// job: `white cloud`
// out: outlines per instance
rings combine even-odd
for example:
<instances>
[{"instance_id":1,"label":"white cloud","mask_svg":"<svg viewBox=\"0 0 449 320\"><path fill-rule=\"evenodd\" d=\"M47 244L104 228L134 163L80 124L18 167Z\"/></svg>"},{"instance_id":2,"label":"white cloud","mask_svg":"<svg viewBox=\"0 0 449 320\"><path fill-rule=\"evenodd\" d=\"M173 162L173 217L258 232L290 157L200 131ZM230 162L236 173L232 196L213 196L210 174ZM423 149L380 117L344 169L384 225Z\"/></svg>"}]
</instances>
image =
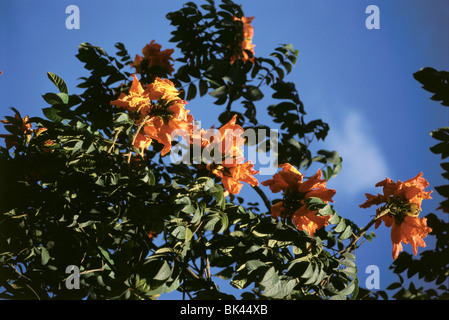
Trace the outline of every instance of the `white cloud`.
<instances>
[{"instance_id":1,"label":"white cloud","mask_svg":"<svg viewBox=\"0 0 449 320\"><path fill-rule=\"evenodd\" d=\"M350 196L361 193L370 192L376 183L388 176L388 169L387 162L376 142L369 134L370 130L369 126L361 114L352 110L347 112L340 125L333 124L326 140L333 150L337 150L343 159L342 170L336 178L332 179L332 184L338 185L338 192L346 194Z\"/></svg>"}]
</instances>

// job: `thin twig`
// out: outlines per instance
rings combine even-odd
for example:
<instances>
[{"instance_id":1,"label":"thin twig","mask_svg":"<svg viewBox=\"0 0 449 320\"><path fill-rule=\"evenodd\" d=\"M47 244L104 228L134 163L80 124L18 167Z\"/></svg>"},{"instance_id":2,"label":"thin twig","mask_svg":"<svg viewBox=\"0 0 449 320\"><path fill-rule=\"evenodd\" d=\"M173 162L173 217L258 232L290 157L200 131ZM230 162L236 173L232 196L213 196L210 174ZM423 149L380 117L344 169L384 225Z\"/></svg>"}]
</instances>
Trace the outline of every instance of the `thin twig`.
<instances>
[{"instance_id":1,"label":"thin twig","mask_svg":"<svg viewBox=\"0 0 449 320\"><path fill-rule=\"evenodd\" d=\"M206 255L206 266L205 270L206 274L206 279L209 281L211 281L211 273L209 259L208 255Z\"/></svg>"},{"instance_id":2,"label":"thin twig","mask_svg":"<svg viewBox=\"0 0 449 320\"><path fill-rule=\"evenodd\" d=\"M82 272L80 272L80 275L88 274L89 273L99 271L104 271L104 262L102 259L102 267L100 268L88 270L86 270Z\"/></svg>"},{"instance_id":3,"label":"thin twig","mask_svg":"<svg viewBox=\"0 0 449 320\"><path fill-rule=\"evenodd\" d=\"M271 213L271 203L265 194L260 188L259 186L253 186L253 188L259 195L262 199L264 203L267 208L269 213Z\"/></svg>"},{"instance_id":4,"label":"thin twig","mask_svg":"<svg viewBox=\"0 0 449 320\"><path fill-rule=\"evenodd\" d=\"M186 268L186 269L194 278L199 279L201 278L189 267Z\"/></svg>"},{"instance_id":5,"label":"thin twig","mask_svg":"<svg viewBox=\"0 0 449 320\"><path fill-rule=\"evenodd\" d=\"M387 208L383 210L377 215L362 229L360 231L359 235L355 236L354 238L347 247L339 252L340 255L345 253L351 250L352 247L354 247L360 238L365 235L365 234L372 225L379 219L391 211Z\"/></svg>"},{"instance_id":6,"label":"thin twig","mask_svg":"<svg viewBox=\"0 0 449 320\"><path fill-rule=\"evenodd\" d=\"M112 149L113 149L118 138L118 136L123 129L123 127L120 127L116 132L114 136L113 141L107 152L110 153L111 153Z\"/></svg>"},{"instance_id":7,"label":"thin twig","mask_svg":"<svg viewBox=\"0 0 449 320\"><path fill-rule=\"evenodd\" d=\"M14 266L15 265L9 264L9 266L13 268L15 272L19 275L19 277L25 278L27 280L31 282L31 279L27 277L18 271ZM37 293L29 284L25 284L26 287L36 296L38 300L41 300L40 296Z\"/></svg>"}]
</instances>

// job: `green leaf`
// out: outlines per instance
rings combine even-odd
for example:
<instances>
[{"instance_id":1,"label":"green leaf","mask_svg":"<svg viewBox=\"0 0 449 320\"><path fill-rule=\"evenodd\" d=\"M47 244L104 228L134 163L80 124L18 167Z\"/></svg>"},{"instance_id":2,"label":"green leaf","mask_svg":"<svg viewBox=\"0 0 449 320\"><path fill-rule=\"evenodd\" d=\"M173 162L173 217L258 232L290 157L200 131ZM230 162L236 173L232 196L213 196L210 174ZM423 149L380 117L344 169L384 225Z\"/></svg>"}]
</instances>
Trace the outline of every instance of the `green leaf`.
<instances>
[{"instance_id":1,"label":"green leaf","mask_svg":"<svg viewBox=\"0 0 449 320\"><path fill-rule=\"evenodd\" d=\"M262 99L263 99L264 95L263 94L259 88L255 86L249 85L248 87L247 85L247 90L243 95L245 98L251 101L258 101Z\"/></svg>"},{"instance_id":2,"label":"green leaf","mask_svg":"<svg viewBox=\"0 0 449 320\"><path fill-rule=\"evenodd\" d=\"M266 267L267 266L266 263L263 262L259 260L249 260L243 265L248 271L248 273L252 273L251 272L256 270L262 267Z\"/></svg>"},{"instance_id":3,"label":"green leaf","mask_svg":"<svg viewBox=\"0 0 449 320\"><path fill-rule=\"evenodd\" d=\"M354 280L345 288L339 291L335 292L336 295L341 296L347 296L351 294L354 290L356 286L356 281Z\"/></svg>"},{"instance_id":4,"label":"green leaf","mask_svg":"<svg viewBox=\"0 0 449 320\"><path fill-rule=\"evenodd\" d=\"M287 281L280 281L273 286L270 287L265 289L263 293L263 296L268 297L275 299L281 299L285 297L291 293L296 284L296 280L295 279L291 279Z\"/></svg>"},{"instance_id":5,"label":"green leaf","mask_svg":"<svg viewBox=\"0 0 449 320\"><path fill-rule=\"evenodd\" d=\"M449 198L449 185L443 185L441 186L436 186L435 189L440 195L444 197Z\"/></svg>"},{"instance_id":6,"label":"green leaf","mask_svg":"<svg viewBox=\"0 0 449 320\"><path fill-rule=\"evenodd\" d=\"M341 234L339 238L344 240L345 239L349 238L352 234L352 230L351 226L348 225L345 229L343 233Z\"/></svg>"},{"instance_id":7,"label":"green leaf","mask_svg":"<svg viewBox=\"0 0 449 320\"><path fill-rule=\"evenodd\" d=\"M449 127L444 127L446 128L440 128L435 130L430 133L433 138L437 140L444 141L449 141Z\"/></svg>"},{"instance_id":8,"label":"green leaf","mask_svg":"<svg viewBox=\"0 0 449 320\"><path fill-rule=\"evenodd\" d=\"M220 222L221 220L220 216L218 215L210 215L208 216L207 217L207 221L204 226L205 231L206 230L213 231L215 228L216 224Z\"/></svg>"},{"instance_id":9,"label":"green leaf","mask_svg":"<svg viewBox=\"0 0 449 320\"><path fill-rule=\"evenodd\" d=\"M45 247L41 247L41 263L42 265L46 265L50 259L50 256L48 251Z\"/></svg>"},{"instance_id":10,"label":"green leaf","mask_svg":"<svg viewBox=\"0 0 449 320\"><path fill-rule=\"evenodd\" d=\"M265 286L263 287L267 288L271 287L275 285L279 282L279 277L274 267L270 267L265 274L260 283L260 285Z\"/></svg>"},{"instance_id":11,"label":"green leaf","mask_svg":"<svg viewBox=\"0 0 449 320\"><path fill-rule=\"evenodd\" d=\"M207 81L203 80L202 78L199 82L199 92L201 97L205 95L206 94L208 90L208 86Z\"/></svg>"},{"instance_id":12,"label":"green leaf","mask_svg":"<svg viewBox=\"0 0 449 320\"><path fill-rule=\"evenodd\" d=\"M329 219L329 223L331 224L335 224L339 223L339 222L342 218L339 217L338 214L333 214L331 218Z\"/></svg>"},{"instance_id":13,"label":"green leaf","mask_svg":"<svg viewBox=\"0 0 449 320\"><path fill-rule=\"evenodd\" d=\"M430 146L430 151L435 154L441 154L441 158L443 159L448 157L449 155L449 143L445 142L441 142L437 144L431 147Z\"/></svg>"},{"instance_id":14,"label":"green leaf","mask_svg":"<svg viewBox=\"0 0 449 320\"><path fill-rule=\"evenodd\" d=\"M59 115L56 109L52 108L53 107L49 107L47 108L43 108L42 111L43 113L48 119L53 121L54 122L61 122L65 119Z\"/></svg>"},{"instance_id":15,"label":"green leaf","mask_svg":"<svg viewBox=\"0 0 449 320\"><path fill-rule=\"evenodd\" d=\"M320 265L316 265L311 276L309 277L305 283L306 284L312 284L316 282L321 270L319 266Z\"/></svg>"},{"instance_id":16,"label":"green leaf","mask_svg":"<svg viewBox=\"0 0 449 320\"><path fill-rule=\"evenodd\" d=\"M390 290L392 290L397 289L402 287L402 284L398 282L396 282L391 284L385 289Z\"/></svg>"},{"instance_id":17,"label":"green leaf","mask_svg":"<svg viewBox=\"0 0 449 320\"><path fill-rule=\"evenodd\" d=\"M194 83L190 83L187 93L186 100L190 100L194 99L197 93L197 89L195 84Z\"/></svg>"},{"instance_id":18,"label":"green leaf","mask_svg":"<svg viewBox=\"0 0 449 320\"><path fill-rule=\"evenodd\" d=\"M117 113L114 118L114 122L117 124L121 124L130 123L130 119L128 114L123 112L119 113Z\"/></svg>"},{"instance_id":19,"label":"green leaf","mask_svg":"<svg viewBox=\"0 0 449 320\"><path fill-rule=\"evenodd\" d=\"M186 243L190 241L193 235L191 230L188 227L184 226L178 226L173 230L172 235L179 240L184 240Z\"/></svg>"},{"instance_id":20,"label":"green leaf","mask_svg":"<svg viewBox=\"0 0 449 320\"><path fill-rule=\"evenodd\" d=\"M292 64L286 61L285 61L282 63L287 72L287 74L291 72L293 68Z\"/></svg>"},{"instance_id":21,"label":"green leaf","mask_svg":"<svg viewBox=\"0 0 449 320\"><path fill-rule=\"evenodd\" d=\"M341 272L342 272L353 278L355 278L357 275L357 268L353 267L347 267L341 270Z\"/></svg>"},{"instance_id":22,"label":"green leaf","mask_svg":"<svg viewBox=\"0 0 449 320\"><path fill-rule=\"evenodd\" d=\"M50 80L54 83L61 93L68 94L68 89L66 84L60 77L53 73L49 72L47 72L47 75Z\"/></svg>"},{"instance_id":23,"label":"green leaf","mask_svg":"<svg viewBox=\"0 0 449 320\"><path fill-rule=\"evenodd\" d=\"M160 268L158 272L154 277L153 279L156 280L163 280L161 281L168 279L171 275L171 268L169 264L165 261L164 260L161 268Z\"/></svg>"},{"instance_id":24,"label":"green leaf","mask_svg":"<svg viewBox=\"0 0 449 320\"><path fill-rule=\"evenodd\" d=\"M182 212L191 213L195 211L195 207L193 206L189 197L188 196L184 196L184 197L177 199L176 199L175 203L179 205L183 205L183 207L181 210Z\"/></svg>"},{"instance_id":25,"label":"green leaf","mask_svg":"<svg viewBox=\"0 0 449 320\"><path fill-rule=\"evenodd\" d=\"M341 264L348 267L356 267L356 265L354 261L346 259L345 259L341 261Z\"/></svg>"},{"instance_id":26,"label":"green leaf","mask_svg":"<svg viewBox=\"0 0 449 320\"><path fill-rule=\"evenodd\" d=\"M226 85L222 85L213 91L209 93L212 97L220 99L221 98L225 98L227 95L227 87Z\"/></svg>"},{"instance_id":27,"label":"green leaf","mask_svg":"<svg viewBox=\"0 0 449 320\"><path fill-rule=\"evenodd\" d=\"M337 226L334 229L335 232L339 233L343 232L346 228L346 226L345 219L341 219Z\"/></svg>"},{"instance_id":28,"label":"green leaf","mask_svg":"<svg viewBox=\"0 0 449 320\"><path fill-rule=\"evenodd\" d=\"M348 259L355 261L356 260L356 256L352 253L348 252L344 253L343 252L343 256Z\"/></svg>"},{"instance_id":29,"label":"green leaf","mask_svg":"<svg viewBox=\"0 0 449 320\"><path fill-rule=\"evenodd\" d=\"M43 99L49 104L51 105L68 104L69 98L69 97L67 94L63 93L57 93L59 94L51 93L47 93L43 95L42 94Z\"/></svg>"},{"instance_id":30,"label":"green leaf","mask_svg":"<svg viewBox=\"0 0 449 320\"><path fill-rule=\"evenodd\" d=\"M309 263L309 264L306 270L301 276L301 278L306 279L311 278L314 273L314 267L312 263Z\"/></svg>"}]
</instances>

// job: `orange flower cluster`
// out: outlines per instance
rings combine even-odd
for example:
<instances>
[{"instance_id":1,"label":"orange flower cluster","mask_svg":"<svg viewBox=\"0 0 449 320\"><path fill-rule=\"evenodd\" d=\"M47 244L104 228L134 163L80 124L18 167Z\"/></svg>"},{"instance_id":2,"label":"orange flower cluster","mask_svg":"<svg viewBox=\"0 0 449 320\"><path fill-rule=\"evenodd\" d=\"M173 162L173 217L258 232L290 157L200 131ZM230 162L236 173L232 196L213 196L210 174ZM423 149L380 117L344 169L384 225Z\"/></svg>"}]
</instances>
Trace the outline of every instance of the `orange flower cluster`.
<instances>
[{"instance_id":1,"label":"orange flower cluster","mask_svg":"<svg viewBox=\"0 0 449 320\"><path fill-rule=\"evenodd\" d=\"M128 93L121 93L117 100L111 101L110 104L122 108L140 117L136 123L142 126L141 130L136 134L134 146L143 152L144 149L148 148L154 139L164 145L160 155L165 155L171 150L172 140L172 133L176 130L185 134L185 140L193 144L199 136L202 151L216 152L215 157L220 156L220 161L207 165L207 169L213 174L221 179L224 186L229 193L238 194L243 184L240 182L246 182L253 186L258 185L258 181L252 176L258 173L250 161L243 163L243 148L244 140L241 136L244 132L243 128L236 124L236 115L214 135L205 140L203 129L193 132L193 117L185 107L187 102L179 98L179 91L175 88L173 83L167 79L156 78L153 82L143 87L135 75L133 75L133 81Z\"/></svg>"},{"instance_id":2,"label":"orange flower cluster","mask_svg":"<svg viewBox=\"0 0 449 320\"><path fill-rule=\"evenodd\" d=\"M216 176L222 179L222 182L227 192L234 194L238 194L243 186L241 182L245 182L253 186L257 186L260 182L253 176L260 172L254 169L254 164L250 161L244 162L243 153L244 138L241 136L244 132L243 128L236 123L237 115L234 115L229 122L224 125L213 135L208 139L204 139L204 134L208 132L201 129L200 133L201 137L200 142L202 150L207 152L209 155L214 154L214 162L207 165L206 168ZM194 139L193 143L197 143Z\"/></svg>"},{"instance_id":3,"label":"orange flower cluster","mask_svg":"<svg viewBox=\"0 0 449 320\"><path fill-rule=\"evenodd\" d=\"M191 132L192 128L193 116L189 114L189 110L184 109L187 102L179 98L179 91L175 88L173 83L167 79L156 78L154 82L148 85L144 89L135 75L133 75L133 81L128 93L129 94L121 93L117 100L111 101L110 104L117 106L136 114L140 114L139 125L142 121L142 130L138 133L134 142L135 147L141 149L148 148L153 139L164 145L161 155L167 154L171 149L171 134L173 130L182 129ZM156 99L156 102L151 101Z\"/></svg>"},{"instance_id":4,"label":"orange flower cluster","mask_svg":"<svg viewBox=\"0 0 449 320\"><path fill-rule=\"evenodd\" d=\"M142 69L142 66L147 67L156 66L154 65L160 66L166 69L169 75L174 71L173 66L169 61L174 61L171 55L174 51L174 49L168 49L161 51L161 45L153 40L143 48L142 51L143 56L136 54L135 58L131 66L135 68L137 73L141 73Z\"/></svg>"},{"instance_id":5,"label":"orange flower cluster","mask_svg":"<svg viewBox=\"0 0 449 320\"><path fill-rule=\"evenodd\" d=\"M254 62L254 53L255 55L254 49L255 45L253 44L252 43L252 39L254 35L254 29L251 23L254 18L255 17L244 17L244 16L240 19L234 16L234 21L241 21L243 24L243 40L241 44L242 52L243 56L242 60L245 62L250 60L253 64ZM231 58L230 63L233 64L238 57L234 56L232 57ZM252 52L253 57L252 55L251 59L245 50Z\"/></svg>"},{"instance_id":6,"label":"orange flower cluster","mask_svg":"<svg viewBox=\"0 0 449 320\"><path fill-rule=\"evenodd\" d=\"M317 229L319 229L327 225L331 215L325 216L320 216L316 215L317 211L312 210L308 208L305 200L312 197L319 198L325 202L333 202L332 198L336 192L334 189L327 189L326 184L327 180L321 179L321 169L306 181L303 181L304 177L298 170L288 163L279 166L283 169L274 175L273 178L262 182L262 185L269 186L270 190L275 193L282 191L284 194L283 201L277 203L272 207L271 214L274 217L291 218L296 227L301 231L306 231L309 235L314 236Z\"/></svg>"},{"instance_id":7,"label":"orange flower cluster","mask_svg":"<svg viewBox=\"0 0 449 320\"><path fill-rule=\"evenodd\" d=\"M382 215L375 223L375 228L378 228L382 221L387 227L391 227L391 238L393 246L392 256L395 260L403 249L402 244L411 243L415 256L417 253L417 246L423 247L427 246L423 240L432 229L428 227L426 218L418 218L421 208L422 200L431 199L430 195L433 191L424 191L429 185L426 179L422 178L423 174L419 173L417 176L404 182L400 181L394 182L388 178L377 183L375 187L383 187L383 193L376 196L366 193L367 201L359 206L362 208L367 208L375 205L386 204L376 210L376 216Z\"/></svg>"}]
</instances>

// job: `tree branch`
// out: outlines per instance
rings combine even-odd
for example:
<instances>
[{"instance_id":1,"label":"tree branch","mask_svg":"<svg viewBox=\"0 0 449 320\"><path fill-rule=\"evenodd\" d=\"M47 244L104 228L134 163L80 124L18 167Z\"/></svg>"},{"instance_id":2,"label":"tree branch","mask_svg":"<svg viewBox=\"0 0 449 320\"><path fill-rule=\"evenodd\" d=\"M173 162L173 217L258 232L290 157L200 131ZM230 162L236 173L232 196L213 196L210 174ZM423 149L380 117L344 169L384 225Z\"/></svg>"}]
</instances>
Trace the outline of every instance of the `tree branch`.
<instances>
[{"instance_id":1,"label":"tree branch","mask_svg":"<svg viewBox=\"0 0 449 320\"><path fill-rule=\"evenodd\" d=\"M123 129L123 127L120 127L116 132L114 136L113 141L107 152L110 153L111 153L112 149L113 149L118 138L118 136Z\"/></svg>"},{"instance_id":2,"label":"tree branch","mask_svg":"<svg viewBox=\"0 0 449 320\"><path fill-rule=\"evenodd\" d=\"M365 235L369 228L379 219L390 212L389 208L385 208L368 223L365 227L361 229L359 235L355 236L354 238L347 247L339 252L340 256L341 255L351 250L352 247L354 247L360 238Z\"/></svg>"},{"instance_id":3,"label":"tree branch","mask_svg":"<svg viewBox=\"0 0 449 320\"><path fill-rule=\"evenodd\" d=\"M265 194L260 188L259 186L253 186L253 188L259 195L262 199L264 203L267 208L269 213L271 213L271 203Z\"/></svg>"}]
</instances>

